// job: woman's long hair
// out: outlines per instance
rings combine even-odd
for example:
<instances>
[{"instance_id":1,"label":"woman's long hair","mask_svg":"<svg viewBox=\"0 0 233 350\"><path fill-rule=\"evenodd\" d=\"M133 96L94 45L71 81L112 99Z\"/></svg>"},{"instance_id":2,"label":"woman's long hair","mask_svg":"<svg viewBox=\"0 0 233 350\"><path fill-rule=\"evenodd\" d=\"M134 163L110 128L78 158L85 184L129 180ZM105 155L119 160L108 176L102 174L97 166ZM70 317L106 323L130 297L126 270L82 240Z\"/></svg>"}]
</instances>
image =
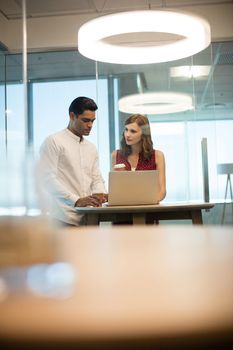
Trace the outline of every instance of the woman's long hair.
<instances>
[{"instance_id":1,"label":"woman's long hair","mask_svg":"<svg viewBox=\"0 0 233 350\"><path fill-rule=\"evenodd\" d=\"M139 114L134 114L129 117L125 122L125 126L132 123L137 123L137 125L141 128L142 132L141 143L141 151L142 159L147 161L150 157L153 151L153 142L151 138L151 133L149 121L147 117L143 115ZM131 146L127 145L125 139L124 134L124 130L123 133L121 141L121 152L123 156L128 157L132 152Z\"/></svg>"}]
</instances>

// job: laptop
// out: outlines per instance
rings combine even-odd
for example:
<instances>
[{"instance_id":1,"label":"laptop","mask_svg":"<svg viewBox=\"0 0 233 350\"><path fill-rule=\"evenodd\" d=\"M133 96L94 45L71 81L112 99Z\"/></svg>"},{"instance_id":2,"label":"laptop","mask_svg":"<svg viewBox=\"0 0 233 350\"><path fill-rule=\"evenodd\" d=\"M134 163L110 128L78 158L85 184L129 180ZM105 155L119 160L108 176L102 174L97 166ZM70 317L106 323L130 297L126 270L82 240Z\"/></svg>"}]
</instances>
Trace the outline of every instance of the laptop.
<instances>
[{"instance_id":1,"label":"laptop","mask_svg":"<svg viewBox=\"0 0 233 350\"><path fill-rule=\"evenodd\" d=\"M159 183L158 170L150 170L146 171L109 171L109 187L108 202L108 206L116 206L139 205L150 205L158 203Z\"/></svg>"}]
</instances>

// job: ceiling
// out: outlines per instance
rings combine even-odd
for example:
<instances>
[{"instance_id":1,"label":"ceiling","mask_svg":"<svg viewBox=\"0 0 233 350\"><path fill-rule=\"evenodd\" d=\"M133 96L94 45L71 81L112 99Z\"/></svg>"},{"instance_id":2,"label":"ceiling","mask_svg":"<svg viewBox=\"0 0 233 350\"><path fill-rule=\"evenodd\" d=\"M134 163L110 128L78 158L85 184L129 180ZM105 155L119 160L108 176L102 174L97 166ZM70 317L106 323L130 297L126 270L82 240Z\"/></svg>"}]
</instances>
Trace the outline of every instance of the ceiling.
<instances>
[{"instance_id":1,"label":"ceiling","mask_svg":"<svg viewBox=\"0 0 233 350\"><path fill-rule=\"evenodd\" d=\"M208 5L219 4L232 3L232 0L26 0L27 6L27 17L35 17L56 16L74 14L94 14L98 15L104 13L131 10L139 10L152 8L171 7L173 8L178 7L187 7L199 5ZM8 19L16 19L22 17L22 0L0 0L0 12Z\"/></svg>"},{"instance_id":2,"label":"ceiling","mask_svg":"<svg viewBox=\"0 0 233 350\"><path fill-rule=\"evenodd\" d=\"M191 58L163 64L145 65L118 65L99 63L98 68L99 75L119 77L124 87L126 93L130 93L130 86L131 80L135 80L139 74L144 91L172 90L178 92L195 93L196 99L196 106L202 113L203 119L212 110L216 111L217 118L233 119L233 41L224 43L215 43L205 50ZM27 0L27 17L43 17L74 14L94 14L98 16L103 13L131 10L165 7L186 7L204 4L209 5L233 2L232 0L225 1L209 0L165 0L95 0ZM33 52L28 55L28 76L30 80L55 79L61 77L70 78L95 76L95 62L83 57L75 50L65 50L61 52ZM211 65L212 69L207 77L203 79L175 79L170 76L170 68L174 66L193 65ZM9 54L7 58L7 81L22 80L22 54ZM0 0L0 11L10 22L22 17L21 0Z\"/></svg>"}]
</instances>

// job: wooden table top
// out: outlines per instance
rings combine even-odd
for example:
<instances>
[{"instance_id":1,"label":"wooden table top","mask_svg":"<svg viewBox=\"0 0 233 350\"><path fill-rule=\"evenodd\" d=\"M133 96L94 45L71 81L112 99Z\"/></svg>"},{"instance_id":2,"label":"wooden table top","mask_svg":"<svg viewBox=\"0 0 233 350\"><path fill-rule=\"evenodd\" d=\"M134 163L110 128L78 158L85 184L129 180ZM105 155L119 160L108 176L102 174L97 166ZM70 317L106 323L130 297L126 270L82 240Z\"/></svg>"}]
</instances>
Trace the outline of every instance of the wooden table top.
<instances>
[{"instance_id":1,"label":"wooden table top","mask_svg":"<svg viewBox=\"0 0 233 350\"><path fill-rule=\"evenodd\" d=\"M233 332L233 227L205 226L163 226L155 228L142 226L132 227L118 226L68 228L56 232L59 242L59 261L68 262L73 269L75 278L69 294L55 297L41 296L31 293L29 287L18 293L10 293L4 297L3 288L0 293L0 340L41 340L85 342L102 342L114 340L151 339L159 342L163 339L169 339L190 336L194 338L201 334L208 334L213 341L215 336L222 333L227 336Z\"/></svg>"}]
</instances>

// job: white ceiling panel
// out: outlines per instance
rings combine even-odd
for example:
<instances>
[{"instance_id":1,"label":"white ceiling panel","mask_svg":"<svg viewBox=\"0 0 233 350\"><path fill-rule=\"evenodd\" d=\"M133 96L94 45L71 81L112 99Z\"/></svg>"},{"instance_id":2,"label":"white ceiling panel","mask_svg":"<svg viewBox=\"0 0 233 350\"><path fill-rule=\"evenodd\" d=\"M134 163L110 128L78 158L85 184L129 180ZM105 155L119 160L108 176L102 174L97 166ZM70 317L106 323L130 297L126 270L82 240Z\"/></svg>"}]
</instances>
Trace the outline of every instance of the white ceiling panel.
<instances>
[{"instance_id":1,"label":"white ceiling panel","mask_svg":"<svg viewBox=\"0 0 233 350\"><path fill-rule=\"evenodd\" d=\"M77 14L96 13L98 16L101 12L106 13L106 12L119 11L134 10L163 7L170 7L203 5L208 5L228 3L232 3L232 0L194 0L196 1L188 0L26 0L27 8L27 17L42 17L63 15L72 14ZM22 16L21 0L0 0L0 12L8 19L14 19L21 18Z\"/></svg>"}]
</instances>

